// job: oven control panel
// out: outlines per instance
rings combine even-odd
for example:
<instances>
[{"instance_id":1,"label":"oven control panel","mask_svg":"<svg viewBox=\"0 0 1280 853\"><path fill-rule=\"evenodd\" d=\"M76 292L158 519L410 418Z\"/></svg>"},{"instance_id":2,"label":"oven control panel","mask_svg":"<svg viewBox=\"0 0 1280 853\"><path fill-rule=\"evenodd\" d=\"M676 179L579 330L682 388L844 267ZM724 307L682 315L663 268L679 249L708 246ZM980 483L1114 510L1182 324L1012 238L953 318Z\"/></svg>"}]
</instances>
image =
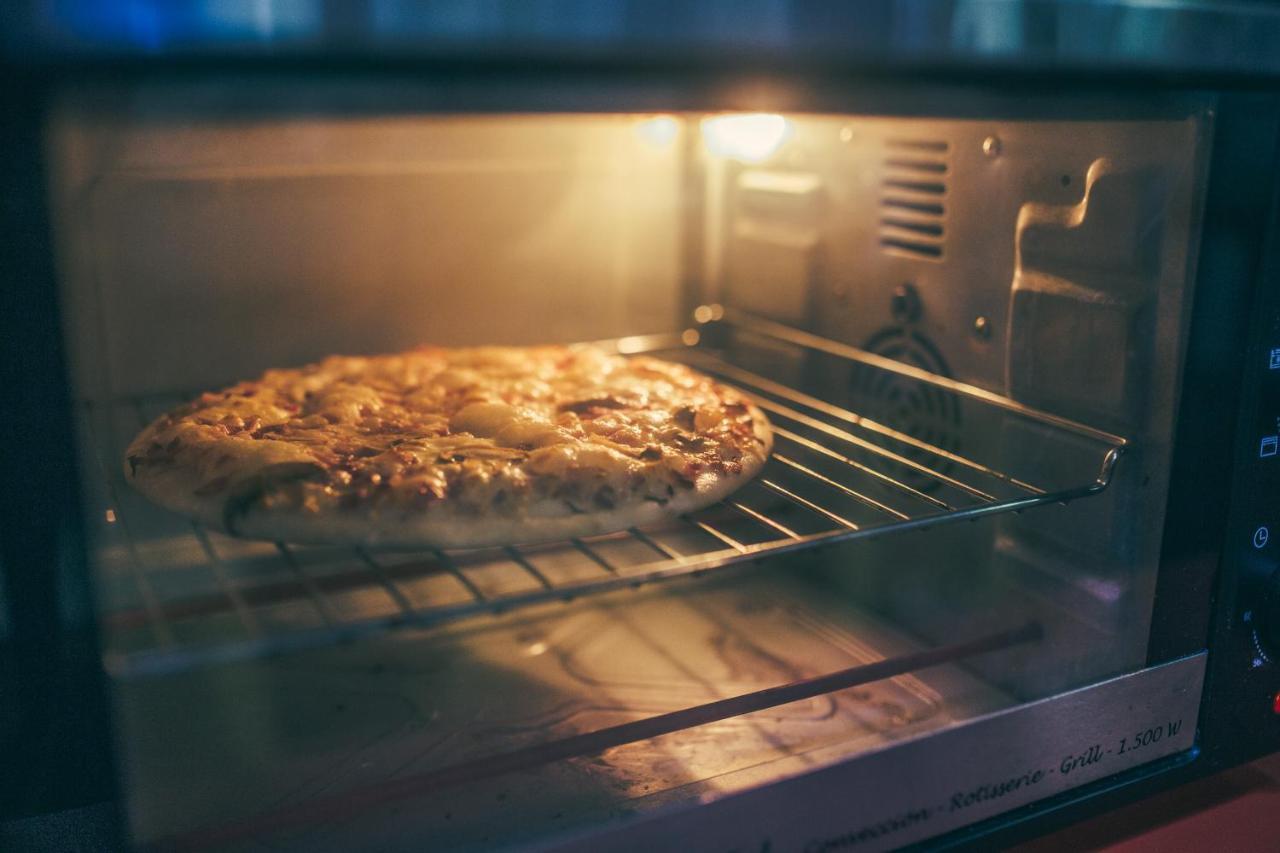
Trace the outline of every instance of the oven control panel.
<instances>
[{"instance_id":1,"label":"oven control panel","mask_svg":"<svg viewBox=\"0 0 1280 853\"><path fill-rule=\"evenodd\" d=\"M1242 565L1245 571L1239 619L1250 638L1253 654L1248 665L1255 670L1280 662L1280 499L1280 449L1280 324L1278 320L1267 335L1264 331L1261 349L1253 354L1252 374L1257 378L1252 386L1255 390L1256 410L1252 419L1253 431L1244 448L1251 473L1245 488L1251 488L1254 497L1248 503L1252 510L1244 519L1243 541L1235 544L1243 554ZM1275 687L1280 692L1280 676Z\"/></svg>"},{"instance_id":2,"label":"oven control panel","mask_svg":"<svg viewBox=\"0 0 1280 853\"><path fill-rule=\"evenodd\" d=\"M1280 306L1275 305L1276 294L1264 282L1254 323L1254 344L1247 353L1243 379L1243 396L1237 432L1237 459L1223 568L1228 573L1220 594L1231 598L1228 612L1233 623L1217 633L1216 648L1211 649L1222 661L1217 684L1208 685L1210 704L1216 704L1235 760L1245 760L1256 755L1280 750Z\"/></svg>"}]
</instances>

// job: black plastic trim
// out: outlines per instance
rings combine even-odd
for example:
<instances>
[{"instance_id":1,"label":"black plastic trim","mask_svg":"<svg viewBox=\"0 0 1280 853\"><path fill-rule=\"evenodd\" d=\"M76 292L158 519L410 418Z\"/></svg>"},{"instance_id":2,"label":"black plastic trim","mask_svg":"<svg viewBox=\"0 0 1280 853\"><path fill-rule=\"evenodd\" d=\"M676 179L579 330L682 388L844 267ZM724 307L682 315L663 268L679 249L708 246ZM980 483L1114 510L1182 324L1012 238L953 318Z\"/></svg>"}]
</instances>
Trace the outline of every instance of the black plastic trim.
<instances>
[{"instance_id":1,"label":"black plastic trim","mask_svg":"<svg viewBox=\"0 0 1280 853\"><path fill-rule=\"evenodd\" d=\"M0 261L4 277L0 292L0 382L4 401L0 429L0 569L9 630L0 639L0 825L19 818L65 812L117 800L109 709L99 650L95 611L83 534L73 424L59 312L43 159L43 91L9 86L0 95ZM119 822L107 819L97 831L103 849L114 848Z\"/></svg>"}]
</instances>

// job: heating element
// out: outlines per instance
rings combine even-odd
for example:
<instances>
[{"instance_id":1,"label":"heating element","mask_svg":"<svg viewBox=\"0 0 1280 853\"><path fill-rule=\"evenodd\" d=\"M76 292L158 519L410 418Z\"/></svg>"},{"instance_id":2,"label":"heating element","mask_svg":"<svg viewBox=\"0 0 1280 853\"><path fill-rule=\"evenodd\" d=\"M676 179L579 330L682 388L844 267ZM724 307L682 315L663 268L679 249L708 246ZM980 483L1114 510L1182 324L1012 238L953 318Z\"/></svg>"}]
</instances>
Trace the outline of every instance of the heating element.
<instances>
[{"instance_id":1,"label":"heating element","mask_svg":"<svg viewBox=\"0 0 1280 853\"><path fill-rule=\"evenodd\" d=\"M120 463L125 445L146 422L190 396L180 393L83 404L94 462L89 463L90 499L97 503L100 582L107 667L117 677L145 676L340 642L408 626L421 627L538 605L551 606L583 596L739 566L776 554L1083 498L1106 489L1126 442L1120 437L1033 409L1005 396L718 306L699 306L696 326L679 335L623 338L601 344L624 354L646 353L687 363L745 392L766 412L774 428L775 448L766 468L755 480L717 505L664 524L552 544L451 552L312 547L238 540L190 523L149 503L125 484ZM856 413L857 398L842 398L856 371L882 372L965 410L958 451L939 446L882 417L876 421ZM1038 445L1007 454L1000 436L1015 421L1024 442L1029 424Z\"/></svg>"}]
</instances>

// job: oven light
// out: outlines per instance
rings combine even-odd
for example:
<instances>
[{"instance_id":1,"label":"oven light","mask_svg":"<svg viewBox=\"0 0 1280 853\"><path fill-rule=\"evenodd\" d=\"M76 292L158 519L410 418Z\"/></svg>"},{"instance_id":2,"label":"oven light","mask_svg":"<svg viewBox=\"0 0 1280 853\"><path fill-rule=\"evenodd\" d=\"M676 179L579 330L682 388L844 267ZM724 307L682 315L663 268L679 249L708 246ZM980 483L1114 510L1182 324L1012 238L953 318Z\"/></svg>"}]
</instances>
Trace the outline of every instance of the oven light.
<instances>
[{"instance_id":1,"label":"oven light","mask_svg":"<svg viewBox=\"0 0 1280 853\"><path fill-rule=\"evenodd\" d=\"M701 124L704 142L708 152L714 155L749 162L761 162L776 152L791 134L793 129L790 121L780 115L760 113L723 115L704 119Z\"/></svg>"},{"instance_id":2,"label":"oven light","mask_svg":"<svg viewBox=\"0 0 1280 853\"><path fill-rule=\"evenodd\" d=\"M638 123L635 128L636 133L643 142L656 149L668 148L675 139L679 130L679 123L675 117L667 115L659 115L644 120Z\"/></svg>"}]
</instances>

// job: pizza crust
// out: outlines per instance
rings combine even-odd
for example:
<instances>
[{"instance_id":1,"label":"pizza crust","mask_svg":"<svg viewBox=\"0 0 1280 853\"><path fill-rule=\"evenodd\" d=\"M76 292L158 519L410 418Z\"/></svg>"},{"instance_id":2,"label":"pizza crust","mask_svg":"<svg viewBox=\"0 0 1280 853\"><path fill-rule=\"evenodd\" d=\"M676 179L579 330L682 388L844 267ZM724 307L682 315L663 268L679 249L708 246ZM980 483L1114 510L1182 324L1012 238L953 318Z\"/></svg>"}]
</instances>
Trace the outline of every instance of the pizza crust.
<instances>
[{"instance_id":1,"label":"pizza crust","mask_svg":"<svg viewBox=\"0 0 1280 853\"><path fill-rule=\"evenodd\" d=\"M560 502L549 501L520 518L482 517L443 510L429 514L386 517L333 516L322 520L300 511L272 512L254 511L240 518L232 534L246 538L277 540L303 544L331 544L338 542L370 547L462 549L537 543L603 534L656 523L717 503L736 491L763 468L763 459L742 474L741 479L722 480L671 499L665 507L647 500L606 511L568 513Z\"/></svg>"},{"instance_id":2,"label":"pizza crust","mask_svg":"<svg viewBox=\"0 0 1280 853\"><path fill-rule=\"evenodd\" d=\"M764 414L739 393L685 367L642 357L631 362L582 347L423 351L370 359L334 359L294 371L271 371L261 379L209 395L156 420L138 436L127 451L125 469L129 481L152 500L209 527L240 537L311 544L460 548L530 543L593 535L654 523L719 502L757 474L772 448L772 433ZM411 407L417 425L370 431L345 420ZM398 447L409 461L384 481L368 469L384 470ZM435 488L444 491L421 500L410 490L424 481ZM469 463L446 462L451 447L479 457ZM596 483L609 483L606 502L588 498ZM309 412L316 397L328 401L321 420ZM344 456L354 435L371 444ZM642 450L616 441L649 441ZM402 376L429 378L417 386ZM408 403L426 395L434 404ZM388 375L402 386L388 391ZM397 401L378 409L376 399Z\"/></svg>"}]
</instances>

